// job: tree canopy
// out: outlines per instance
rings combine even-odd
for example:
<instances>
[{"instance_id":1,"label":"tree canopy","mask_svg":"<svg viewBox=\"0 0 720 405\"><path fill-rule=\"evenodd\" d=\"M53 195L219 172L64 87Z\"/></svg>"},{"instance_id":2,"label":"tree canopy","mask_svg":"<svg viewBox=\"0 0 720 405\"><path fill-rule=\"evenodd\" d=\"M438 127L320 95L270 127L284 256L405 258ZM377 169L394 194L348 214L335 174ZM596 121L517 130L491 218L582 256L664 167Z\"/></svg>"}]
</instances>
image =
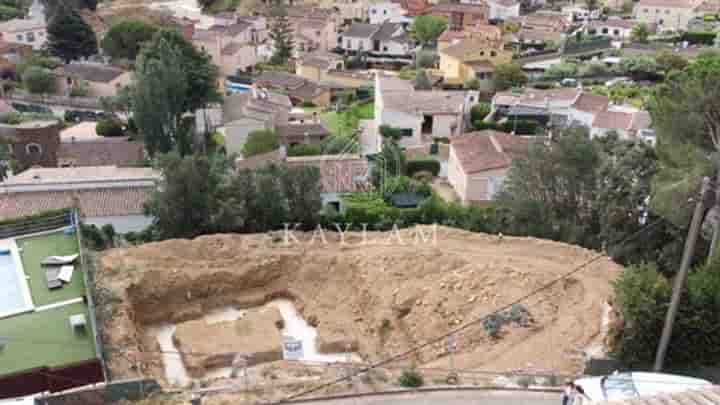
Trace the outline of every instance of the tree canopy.
<instances>
[{"instance_id":1,"label":"tree canopy","mask_svg":"<svg viewBox=\"0 0 720 405\"><path fill-rule=\"evenodd\" d=\"M249 157L273 151L278 149L280 140L277 132L273 130L259 130L250 132L243 147L242 153L244 157Z\"/></svg>"},{"instance_id":2,"label":"tree canopy","mask_svg":"<svg viewBox=\"0 0 720 405\"><path fill-rule=\"evenodd\" d=\"M49 22L47 28L48 41L47 46L51 54L61 59L66 63L91 56L96 54L98 50L96 37L91 27L85 22L76 9L69 6L60 6Z\"/></svg>"},{"instance_id":3,"label":"tree canopy","mask_svg":"<svg viewBox=\"0 0 720 405\"><path fill-rule=\"evenodd\" d=\"M448 26L448 22L446 18L432 15L422 15L415 18L413 21L410 32L414 39L424 45L429 45L435 43L441 34L445 31Z\"/></svg>"},{"instance_id":4,"label":"tree canopy","mask_svg":"<svg viewBox=\"0 0 720 405\"><path fill-rule=\"evenodd\" d=\"M277 65L285 65L293 55L294 45L294 32L287 15L287 11L283 5L279 5L275 8L274 17L271 26L269 35L273 42L274 52L271 59L271 63Z\"/></svg>"},{"instance_id":5,"label":"tree canopy","mask_svg":"<svg viewBox=\"0 0 720 405\"><path fill-rule=\"evenodd\" d=\"M509 89L513 87L518 87L522 86L528 82L528 78L519 65L514 63L508 63L496 66L493 76L493 86L496 91L501 91Z\"/></svg>"},{"instance_id":6,"label":"tree canopy","mask_svg":"<svg viewBox=\"0 0 720 405\"><path fill-rule=\"evenodd\" d=\"M152 39L152 38L158 30L157 26L142 21L132 20L127 20L114 25L110 28L103 38L101 44L104 53L114 59L125 59L133 61L137 58L143 44Z\"/></svg>"}]
</instances>

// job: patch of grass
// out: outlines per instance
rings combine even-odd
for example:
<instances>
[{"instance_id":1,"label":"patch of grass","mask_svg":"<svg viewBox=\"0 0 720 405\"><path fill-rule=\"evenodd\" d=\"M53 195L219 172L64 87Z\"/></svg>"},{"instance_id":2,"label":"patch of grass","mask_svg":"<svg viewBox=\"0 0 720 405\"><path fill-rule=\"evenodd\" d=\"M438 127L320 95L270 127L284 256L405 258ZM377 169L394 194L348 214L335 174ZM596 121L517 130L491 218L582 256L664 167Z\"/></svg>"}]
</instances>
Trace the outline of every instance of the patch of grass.
<instances>
[{"instance_id":1,"label":"patch of grass","mask_svg":"<svg viewBox=\"0 0 720 405\"><path fill-rule=\"evenodd\" d=\"M78 303L53 309L20 315L0 320L0 330L3 336L9 338L6 346L0 353L0 375L43 366L55 367L87 360L95 358L95 353L93 339L89 323L89 314L85 303ZM72 330L69 323L69 317L78 314L84 314L88 323L84 331ZM38 341L43 342L52 342L45 344L39 344Z\"/></svg>"},{"instance_id":2,"label":"patch of grass","mask_svg":"<svg viewBox=\"0 0 720 405\"><path fill-rule=\"evenodd\" d=\"M359 120L369 120L374 118L374 103L369 103L357 104L346 110L338 112L330 112L324 115L324 120L327 124L331 134L339 136L350 136L356 132L359 127Z\"/></svg>"},{"instance_id":3,"label":"patch of grass","mask_svg":"<svg viewBox=\"0 0 720 405\"><path fill-rule=\"evenodd\" d=\"M86 294L86 290L81 269L78 260L75 265L76 269L69 284L64 284L62 288L49 291L46 281L45 270L40 263L48 256L63 256L80 253L75 234L67 235L62 232L16 240L18 246L21 250L20 254L25 274L29 276L28 280L34 305L38 307L81 297Z\"/></svg>"}]
</instances>

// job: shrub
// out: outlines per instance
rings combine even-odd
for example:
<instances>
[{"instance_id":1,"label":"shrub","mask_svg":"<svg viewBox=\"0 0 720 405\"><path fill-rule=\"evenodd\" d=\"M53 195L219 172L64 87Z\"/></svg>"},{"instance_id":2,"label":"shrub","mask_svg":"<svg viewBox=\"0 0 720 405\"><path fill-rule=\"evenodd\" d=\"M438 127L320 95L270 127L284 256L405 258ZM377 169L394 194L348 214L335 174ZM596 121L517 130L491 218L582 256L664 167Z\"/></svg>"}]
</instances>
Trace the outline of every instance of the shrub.
<instances>
[{"instance_id":1,"label":"shrub","mask_svg":"<svg viewBox=\"0 0 720 405\"><path fill-rule=\"evenodd\" d=\"M318 106L314 103L315 102L310 101L304 101L301 103L301 107L306 108L314 108Z\"/></svg>"},{"instance_id":2,"label":"shrub","mask_svg":"<svg viewBox=\"0 0 720 405\"><path fill-rule=\"evenodd\" d=\"M402 373L398 381L401 386L409 388L418 388L424 385L424 380L421 374L417 370L413 369L405 369Z\"/></svg>"},{"instance_id":3,"label":"shrub","mask_svg":"<svg viewBox=\"0 0 720 405\"><path fill-rule=\"evenodd\" d=\"M709 31L690 31L683 34L681 38L682 41L686 41L692 44L713 45L715 39L717 35L715 32Z\"/></svg>"},{"instance_id":4,"label":"shrub","mask_svg":"<svg viewBox=\"0 0 720 405\"><path fill-rule=\"evenodd\" d=\"M99 121L96 126L96 131L99 136L108 137L116 137L123 136L124 133L122 124L118 120L106 118Z\"/></svg>"},{"instance_id":5,"label":"shrub","mask_svg":"<svg viewBox=\"0 0 720 405\"><path fill-rule=\"evenodd\" d=\"M111 247L115 246L114 245L116 234L116 232L113 225L111 224L106 224L102 226L100 230L103 235L106 242L107 246Z\"/></svg>"},{"instance_id":6,"label":"shrub","mask_svg":"<svg viewBox=\"0 0 720 405\"><path fill-rule=\"evenodd\" d=\"M478 121L482 121L491 111L491 104L486 102L482 102L472 107L471 112L471 118L472 122Z\"/></svg>"},{"instance_id":7,"label":"shrub","mask_svg":"<svg viewBox=\"0 0 720 405\"><path fill-rule=\"evenodd\" d=\"M406 174L411 177L420 172L427 172L432 173L433 176L437 176L440 171L440 163L438 160L431 158L422 158L418 159L411 159L406 162Z\"/></svg>"},{"instance_id":8,"label":"shrub","mask_svg":"<svg viewBox=\"0 0 720 405\"><path fill-rule=\"evenodd\" d=\"M398 140L402 137L402 133L400 129L399 128L395 128L387 125L381 125L379 129L380 133L382 137L387 139Z\"/></svg>"},{"instance_id":9,"label":"shrub","mask_svg":"<svg viewBox=\"0 0 720 405\"><path fill-rule=\"evenodd\" d=\"M258 130L250 133L244 146L243 147L242 153L244 157L249 157L273 151L279 147L279 136L276 131L262 130Z\"/></svg>"},{"instance_id":10,"label":"shrub","mask_svg":"<svg viewBox=\"0 0 720 405\"><path fill-rule=\"evenodd\" d=\"M531 87L542 90L551 89L556 87L556 83L555 82L547 81L538 81L540 82L535 82L531 84Z\"/></svg>"},{"instance_id":11,"label":"shrub","mask_svg":"<svg viewBox=\"0 0 720 405\"><path fill-rule=\"evenodd\" d=\"M45 68L37 66L31 66L26 69L22 76L23 84L28 91L33 94L48 93L54 93L56 89L55 77L51 71Z\"/></svg>"},{"instance_id":12,"label":"shrub","mask_svg":"<svg viewBox=\"0 0 720 405\"><path fill-rule=\"evenodd\" d=\"M485 331L490 337L494 339L499 337L501 331L502 325L502 319L497 315L493 314L486 318L483 322L483 327Z\"/></svg>"},{"instance_id":13,"label":"shrub","mask_svg":"<svg viewBox=\"0 0 720 405\"><path fill-rule=\"evenodd\" d=\"M426 50L423 50L418 52L416 57L417 67L425 69L434 67L438 61L438 56L436 53L430 52Z\"/></svg>"},{"instance_id":14,"label":"shrub","mask_svg":"<svg viewBox=\"0 0 720 405\"><path fill-rule=\"evenodd\" d=\"M322 154L322 149L320 145L311 145L302 144L298 145L291 146L288 150L288 156L313 156Z\"/></svg>"}]
</instances>

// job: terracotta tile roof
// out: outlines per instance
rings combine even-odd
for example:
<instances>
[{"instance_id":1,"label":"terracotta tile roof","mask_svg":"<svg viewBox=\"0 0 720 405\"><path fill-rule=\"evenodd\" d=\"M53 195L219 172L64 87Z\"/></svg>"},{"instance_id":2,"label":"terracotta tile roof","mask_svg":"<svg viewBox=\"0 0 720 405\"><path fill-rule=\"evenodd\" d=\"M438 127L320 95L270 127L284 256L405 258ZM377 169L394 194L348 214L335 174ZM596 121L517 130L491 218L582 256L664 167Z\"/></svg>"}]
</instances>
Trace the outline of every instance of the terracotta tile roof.
<instances>
[{"instance_id":1,"label":"terracotta tile roof","mask_svg":"<svg viewBox=\"0 0 720 405\"><path fill-rule=\"evenodd\" d=\"M305 137L318 138L324 138L330 135L329 130L323 125L319 123L306 123L304 124L291 124L280 126L277 128L279 136L287 143L300 140L301 142Z\"/></svg>"},{"instance_id":2,"label":"terracotta tile roof","mask_svg":"<svg viewBox=\"0 0 720 405\"><path fill-rule=\"evenodd\" d=\"M62 65L55 70L62 75L77 77L83 80L92 82L107 83L112 81L125 73L125 70L108 65L96 63L72 63L70 64Z\"/></svg>"},{"instance_id":3,"label":"terracotta tile roof","mask_svg":"<svg viewBox=\"0 0 720 405\"><path fill-rule=\"evenodd\" d=\"M501 51L501 43L472 38L466 38L458 42L443 49L439 52L462 61L483 59L475 54L486 49L488 53L491 51ZM491 55L487 55L488 59Z\"/></svg>"},{"instance_id":4,"label":"terracotta tile roof","mask_svg":"<svg viewBox=\"0 0 720 405\"><path fill-rule=\"evenodd\" d=\"M656 7L671 8L690 9L694 8L693 2L686 0L640 0L636 5L636 7Z\"/></svg>"},{"instance_id":5,"label":"terracotta tile roof","mask_svg":"<svg viewBox=\"0 0 720 405\"><path fill-rule=\"evenodd\" d=\"M500 105L509 105L511 106L515 104L545 107L546 102L557 102L561 101L572 102L579 96L582 90L575 88L560 88L544 90L528 88L523 88L521 92L508 91L495 93L494 102Z\"/></svg>"},{"instance_id":6,"label":"terracotta tile roof","mask_svg":"<svg viewBox=\"0 0 720 405\"><path fill-rule=\"evenodd\" d=\"M527 150L531 142L529 139L493 130L485 130L465 134L451 139L451 148L454 152L464 173L471 174L497 169L509 168L513 158Z\"/></svg>"},{"instance_id":7,"label":"terracotta tile roof","mask_svg":"<svg viewBox=\"0 0 720 405\"><path fill-rule=\"evenodd\" d=\"M486 6L466 4L456 3L446 3L444 4L437 4L426 10L426 13L450 13L455 12L459 13L476 14L484 14L486 11Z\"/></svg>"},{"instance_id":8,"label":"terracotta tile roof","mask_svg":"<svg viewBox=\"0 0 720 405\"><path fill-rule=\"evenodd\" d=\"M17 112L17 110L11 106L8 102L3 99L0 99L0 115L4 115L12 113Z\"/></svg>"},{"instance_id":9,"label":"terracotta tile roof","mask_svg":"<svg viewBox=\"0 0 720 405\"><path fill-rule=\"evenodd\" d=\"M316 167L320 170L321 180L321 191L324 193L347 193L363 191L367 190L369 178L369 165L366 159L358 155L322 155L318 156L296 157L287 157L286 164L291 167L305 166Z\"/></svg>"},{"instance_id":10,"label":"terracotta tile roof","mask_svg":"<svg viewBox=\"0 0 720 405\"><path fill-rule=\"evenodd\" d=\"M605 111L610 103L610 99L605 96L582 92L573 104L573 107L580 111L591 112L596 112Z\"/></svg>"},{"instance_id":11,"label":"terracotta tile roof","mask_svg":"<svg viewBox=\"0 0 720 405\"><path fill-rule=\"evenodd\" d=\"M399 3L403 9L407 11L406 15L409 17L413 17L417 16L421 14L426 10L431 7L431 4L425 0L393 0L394 3Z\"/></svg>"},{"instance_id":12,"label":"terracotta tile roof","mask_svg":"<svg viewBox=\"0 0 720 405\"><path fill-rule=\"evenodd\" d=\"M129 141L128 137L120 137L118 138L105 138L93 141L77 142L61 142L57 155L60 166L68 165L73 166L98 166L115 165L120 167L135 165L144 159L144 146L142 142Z\"/></svg>"},{"instance_id":13,"label":"terracotta tile roof","mask_svg":"<svg viewBox=\"0 0 720 405\"><path fill-rule=\"evenodd\" d=\"M74 205L76 200L79 204L82 212L86 216L115 216L142 215L144 211L144 205L150 198L154 189L150 187L129 187L127 188L113 188L86 190L48 191L5 193L0 193L0 219L4 219L27 215L43 211L66 208Z\"/></svg>"},{"instance_id":14,"label":"terracotta tile roof","mask_svg":"<svg viewBox=\"0 0 720 405\"><path fill-rule=\"evenodd\" d=\"M623 130L627 130L631 129L633 114L628 112L606 111L602 111L597 114L592 125L595 128L610 129Z\"/></svg>"},{"instance_id":15,"label":"terracotta tile roof","mask_svg":"<svg viewBox=\"0 0 720 405\"><path fill-rule=\"evenodd\" d=\"M593 28L597 29L605 27L618 28L626 29L630 29L638 23L636 21L617 18L610 18L605 21L598 20L594 20L589 23L589 28Z\"/></svg>"},{"instance_id":16,"label":"terracotta tile roof","mask_svg":"<svg viewBox=\"0 0 720 405\"><path fill-rule=\"evenodd\" d=\"M11 189L15 186L29 185L38 186L45 185L91 183L95 184L104 183L114 183L126 181L156 181L160 179L160 173L152 168L136 167L130 167L124 168L113 166L90 166L86 167L60 168L32 168L8 179L0 184L0 189L10 188ZM96 188L103 188L103 186L99 186Z\"/></svg>"}]
</instances>

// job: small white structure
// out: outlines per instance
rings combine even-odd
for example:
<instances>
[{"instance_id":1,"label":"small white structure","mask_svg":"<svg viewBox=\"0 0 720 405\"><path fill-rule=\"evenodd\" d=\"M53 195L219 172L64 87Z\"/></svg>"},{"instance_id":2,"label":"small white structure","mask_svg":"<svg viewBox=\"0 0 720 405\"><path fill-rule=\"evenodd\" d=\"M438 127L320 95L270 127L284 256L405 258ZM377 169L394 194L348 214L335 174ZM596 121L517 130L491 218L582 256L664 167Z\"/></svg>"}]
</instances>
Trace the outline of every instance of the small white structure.
<instances>
[{"instance_id":1,"label":"small white structure","mask_svg":"<svg viewBox=\"0 0 720 405\"><path fill-rule=\"evenodd\" d=\"M72 330L80 329L84 329L86 326L86 318L84 314L74 314L76 315L71 315L69 318L69 322Z\"/></svg>"},{"instance_id":2,"label":"small white structure","mask_svg":"<svg viewBox=\"0 0 720 405\"><path fill-rule=\"evenodd\" d=\"M371 5L369 11L369 18L370 24L381 24L384 22L403 24L407 26L412 22L412 18L406 16L407 11L403 9L401 4L397 2L382 2Z\"/></svg>"},{"instance_id":3,"label":"small white structure","mask_svg":"<svg viewBox=\"0 0 720 405\"><path fill-rule=\"evenodd\" d=\"M34 50L39 50L43 48L47 41L47 26L45 14L45 8L40 0L33 0L27 18L21 19L13 19L0 24L0 35L3 41L12 43L28 45L32 46Z\"/></svg>"},{"instance_id":4,"label":"small white structure","mask_svg":"<svg viewBox=\"0 0 720 405\"><path fill-rule=\"evenodd\" d=\"M463 4L480 5L487 4L489 8L489 19L495 19L504 20L508 18L520 16L520 2L515 0L462 0L459 2Z\"/></svg>"},{"instance_id":5,"label":"small white structure","mask_svg":"<svg viewBox=\"0 0 720 405\"><path fill-rule=\"evenodd\" d=\"M340 46L343 50L355 53L359 53L368 52L374 55L379 56L410 57L415 49L415 45L406 31L402 24L392 23L387 21L381 24L373 24L355 23L345 32L341 34L340 41Z\"/></svg>"}]
</instances>

